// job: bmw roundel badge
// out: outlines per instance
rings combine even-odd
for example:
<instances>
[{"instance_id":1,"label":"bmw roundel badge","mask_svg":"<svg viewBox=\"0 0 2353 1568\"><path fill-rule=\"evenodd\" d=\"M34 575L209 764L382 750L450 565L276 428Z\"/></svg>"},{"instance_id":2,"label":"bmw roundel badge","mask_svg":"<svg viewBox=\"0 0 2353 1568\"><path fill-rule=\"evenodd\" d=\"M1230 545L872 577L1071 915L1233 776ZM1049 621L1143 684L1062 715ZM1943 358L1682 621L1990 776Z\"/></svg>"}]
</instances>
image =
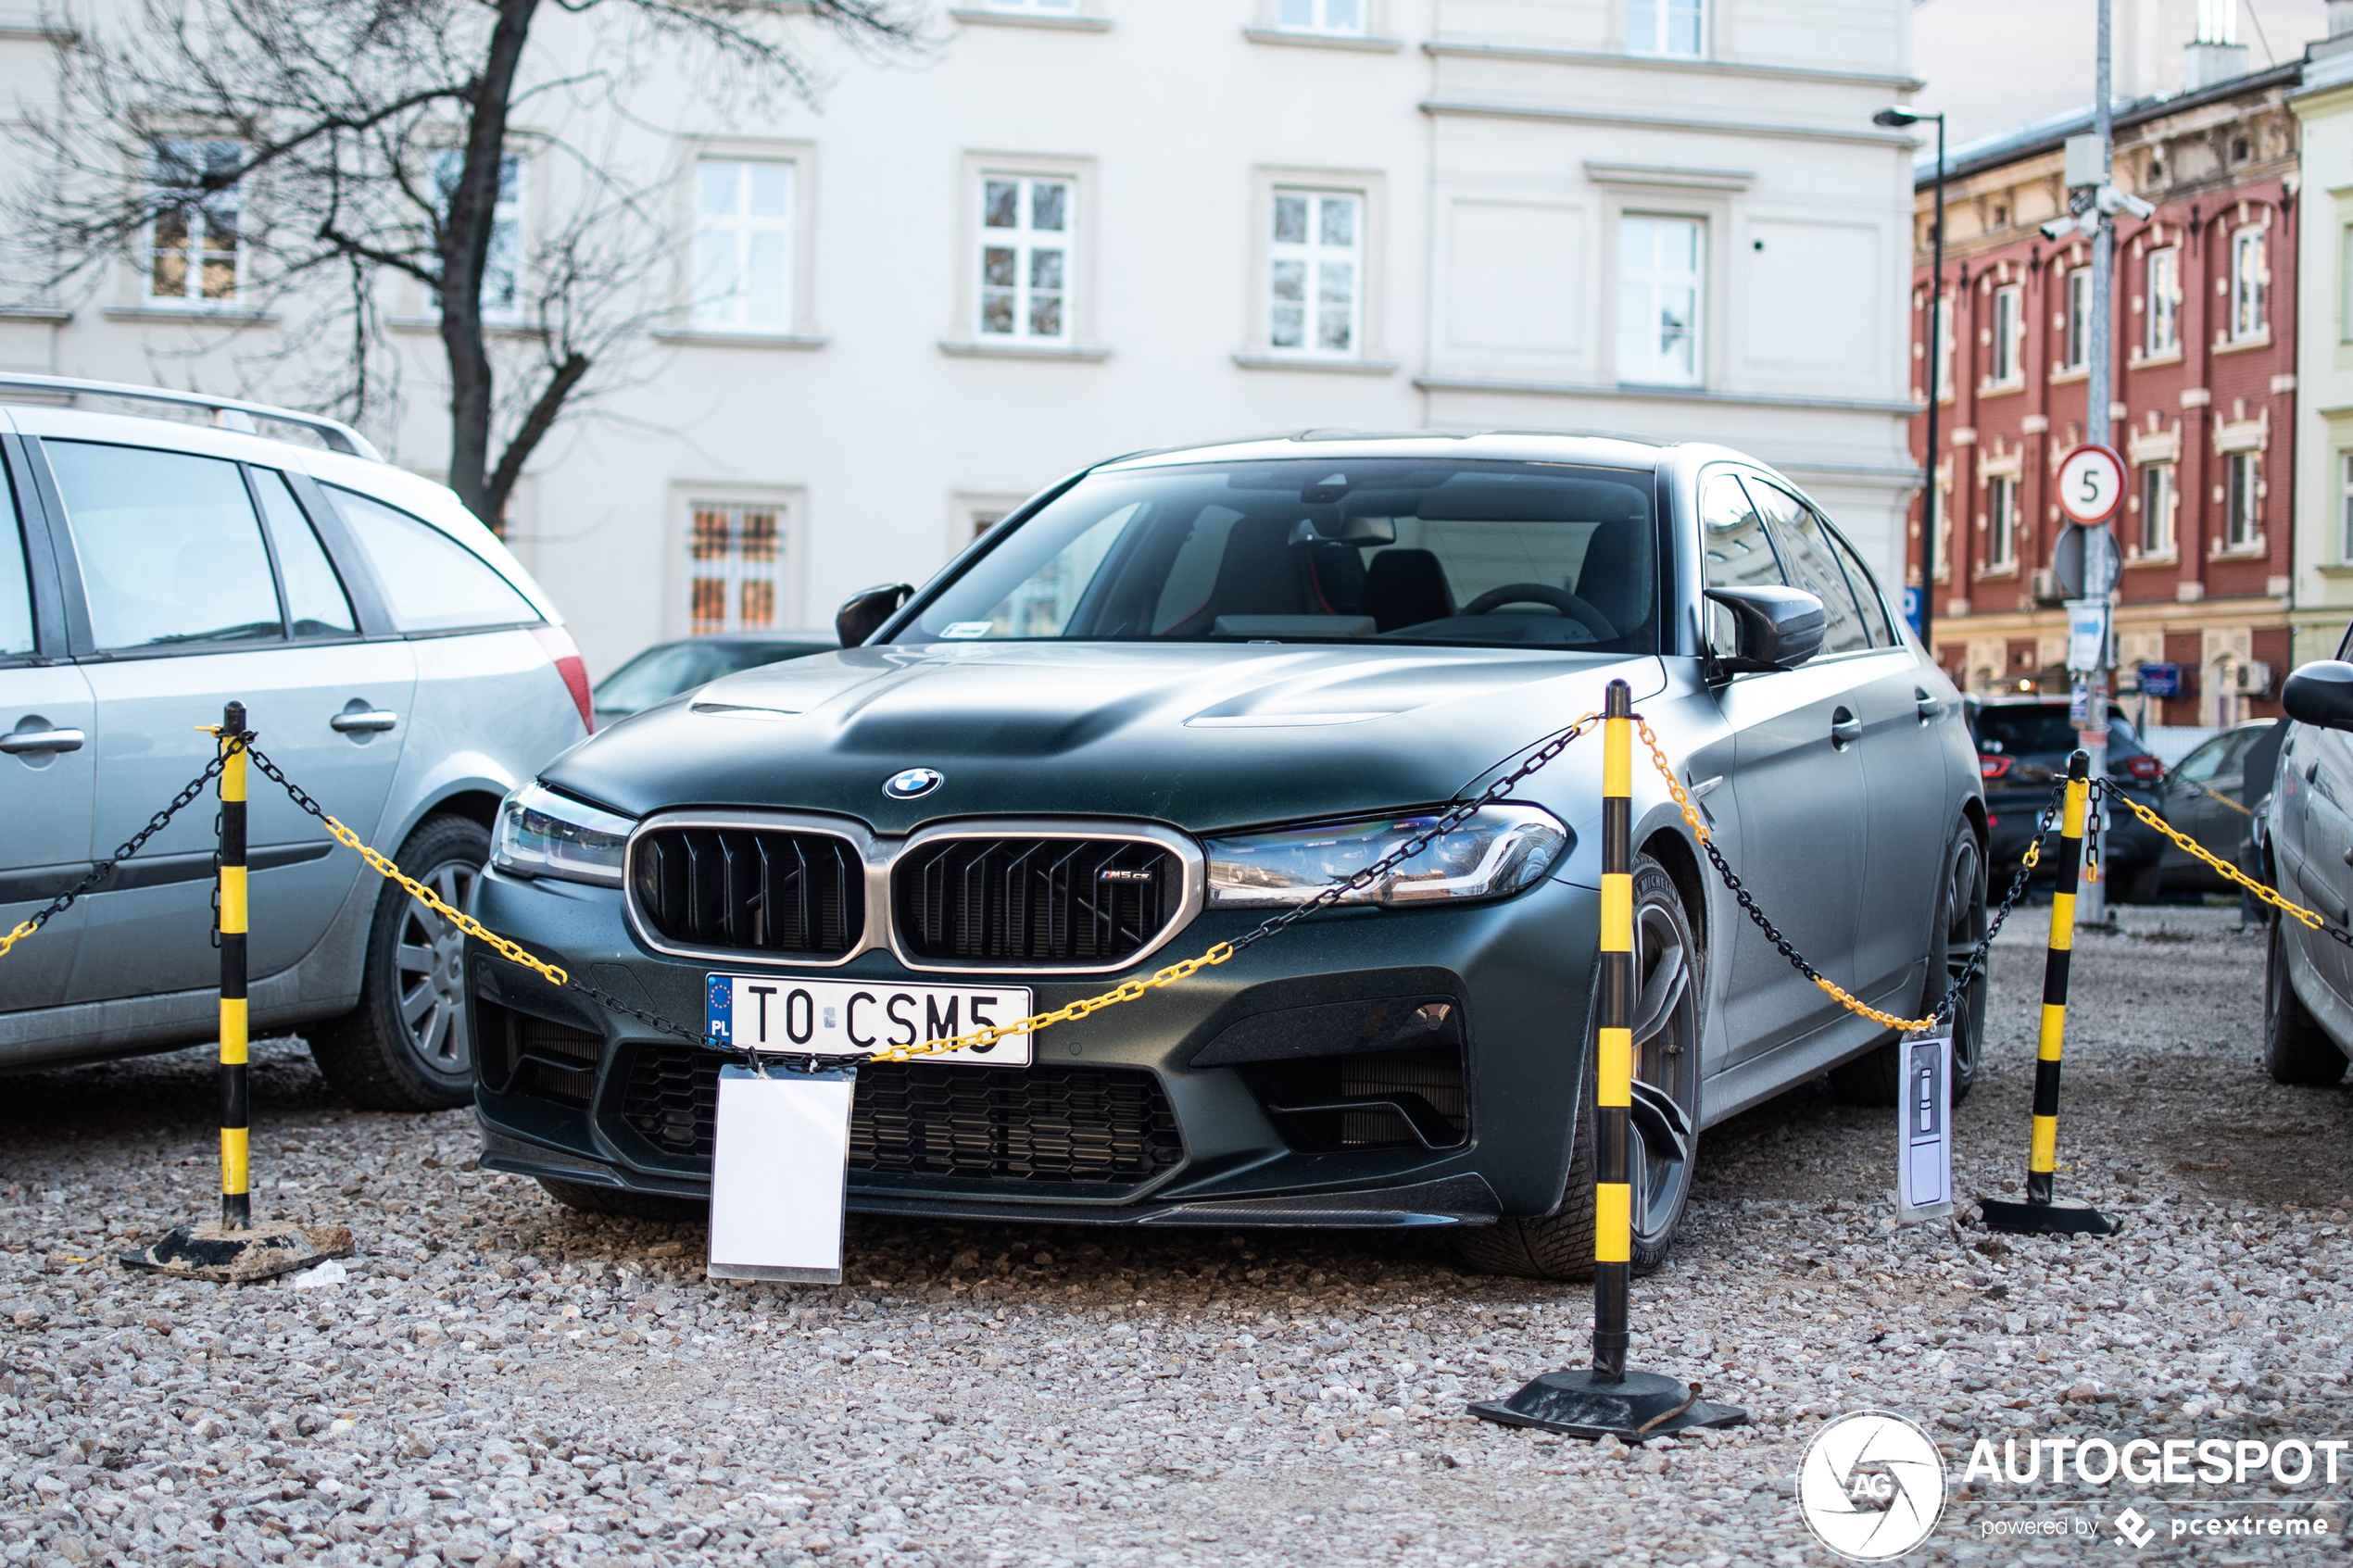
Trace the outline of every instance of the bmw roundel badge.
<instances>
[{"instance_id":1,"label":"bmw roundel badge","mask_svg":"<svg viewBox=\"0 0 2353 1568\"><path fill-rule=\"evenodd\" d=\"M912 768L899 772L887 781L883 786L885 795L897 799L915 799L930 793L944 784L944 774L928 768Z\"/></svg>"}]
</instances>

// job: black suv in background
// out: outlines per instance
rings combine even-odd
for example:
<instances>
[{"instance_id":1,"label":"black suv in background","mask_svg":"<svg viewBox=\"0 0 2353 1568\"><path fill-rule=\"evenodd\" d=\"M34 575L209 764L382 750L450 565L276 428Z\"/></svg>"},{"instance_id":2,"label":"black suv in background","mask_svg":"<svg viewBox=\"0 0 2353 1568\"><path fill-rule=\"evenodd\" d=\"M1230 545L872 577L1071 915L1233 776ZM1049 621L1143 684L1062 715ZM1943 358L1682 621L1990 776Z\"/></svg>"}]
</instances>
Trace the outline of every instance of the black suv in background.
<instances>
[{"instance_id":1,"label":"black suv in background","mask_svg":"<svg viewBox=\"0 0 2353 1568\"><path fill-rule=\"evenodd\" d=\"M2002 886L2022 858L2037 820L2078 742L2067 698L2038 696L1968 698L1970 725L1977 747L1990 825L1989 855L1995 886ZM2160 891L2163 844L2158 834L2129 813L2114 810L2100 855L2111 902L2153 903ZM2110 704L2107 761L2109 777L2133 798L2155 810L2160 808L2158 789L2165 772L2160 759L2143 744L2121 709Z\"/></svg>"}]
</instances>

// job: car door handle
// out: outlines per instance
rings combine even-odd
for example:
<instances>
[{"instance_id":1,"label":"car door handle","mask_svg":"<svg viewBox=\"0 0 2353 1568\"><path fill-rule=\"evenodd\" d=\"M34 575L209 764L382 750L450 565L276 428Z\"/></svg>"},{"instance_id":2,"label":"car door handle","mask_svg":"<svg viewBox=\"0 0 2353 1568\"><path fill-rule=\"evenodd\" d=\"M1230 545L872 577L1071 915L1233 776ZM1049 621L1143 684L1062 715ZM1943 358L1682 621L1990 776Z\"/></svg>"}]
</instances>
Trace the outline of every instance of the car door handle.
<instances>
[{"instance_id":1,"label":"car door handle","mask_svg":"<svg viewBox=\"0 0 2353 1568\"><path fill-rule=\"evenodd\" d=\"M77 729L48 729L40 731L20 731L0 735L0 754L16 755L42 752L59 753L80 750L87 740L84 732Z\"/></svg>"},{"instance_id":2,"label":"car door handle","mask_svg":"<svg viewBox=\"0 0 2353 1568\"><path fill-rule=\"evenodd\" d=\"M377 733L392 730L397 724L397 715L391 711L381 709L361 709L340 712L330 720L331 728L340 733Z\"/></svg>"},{"instance_id":3,"label":"car door handle","mask_svg":"<svg viewBox=\"0 0 2353 1568\"><path fill-rule=\"evenodd\" d=\"M1834 712L1831 731L1834 746L1842 747L1855 744L1863 736L1863 725L1849 711L1842 708Z\"/></svg>"},{"instance_id":4,"label":"car door handle","mask_svg":"<svg viewBox=\"0 0 2353 1568\"><path fill-rule=\"evenodd\" d=\"M1942 718L1946 711L1946 706L1942 700L1922 693L1916 693L1916 706L1919 718L1922 722L1931 721Z\"/></svg>"}]
</instances>

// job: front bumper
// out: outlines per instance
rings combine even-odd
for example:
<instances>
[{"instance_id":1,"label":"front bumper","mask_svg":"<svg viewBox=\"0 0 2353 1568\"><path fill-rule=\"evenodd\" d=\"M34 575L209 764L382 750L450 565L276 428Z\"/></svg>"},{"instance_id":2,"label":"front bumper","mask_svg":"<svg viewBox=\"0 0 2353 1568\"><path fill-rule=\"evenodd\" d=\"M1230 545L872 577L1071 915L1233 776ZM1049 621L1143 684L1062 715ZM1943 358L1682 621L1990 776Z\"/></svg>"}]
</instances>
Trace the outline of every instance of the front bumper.
<instances>
[{"instance_id":1,"label":"front bumper","mask_svg":"<svg viewBox=\"0 0 2353 1568\"><path fill-rule=\"evenodd\" d=\"M1599 914L1592 890L1548 881L1511 899L1457 909L1337 911L1314 918L1178 985L1038 1034L1030 1069L877 1063L862 1068L848 1186L849 1208L866 1212L1093 1223L1313 1226L1452 1225L1550 1211L1564 1192ZM709 1129L719 1060L475 947L468 960L484 1165L524 1175L687 1198L709 1194ZM786 965L684 961L645 952L626 928L619 891L488 873L479 881L475 914L488 926L628 1004L699 1028L708 972L794 972ZM1410 1081L1441 1059L1458 1063L1459 1099L1440 1082L1406 1113L1301 1113L1302 1084ZM1010 971L973 982L1030 985L1041 1011L1108 990L1128 975L1036 976ZM1249 930L1258 915L1204 913L1135 974ZM821 977L918 985L928 981L876 950ZM1455 1054L1398 1035L1403 1002L1442 1018Z\"/></svg>"}]
</instances>

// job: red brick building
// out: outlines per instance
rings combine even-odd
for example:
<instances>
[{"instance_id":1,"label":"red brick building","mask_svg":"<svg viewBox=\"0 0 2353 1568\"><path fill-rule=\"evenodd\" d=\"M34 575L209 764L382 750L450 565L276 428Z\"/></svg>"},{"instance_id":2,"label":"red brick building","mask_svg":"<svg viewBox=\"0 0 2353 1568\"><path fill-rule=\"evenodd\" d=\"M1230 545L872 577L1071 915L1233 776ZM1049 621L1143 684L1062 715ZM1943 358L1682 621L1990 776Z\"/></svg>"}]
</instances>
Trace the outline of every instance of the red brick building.
<instances>
[{"instance_id":1,"label":"red brick building","mask_svg":"<svg viewBox=\"0 0 2353 1568\"><path fill-rule=\"evenodd\" d=\"M2133 708L2141 662L2180 664L2184 695L2146 704L2148 723L2212 725L2278 713L2276 691L2288 668L2295 396L2297 120L2286 105L2300 62L2117 113L2115 182L2156 206L2151 219L2117 218L2111 338L2111 439L2129 465L2127 508L2112 521L2124 558L2117 614L2119 686ZM2052 487L2057 464L2085 431L2092 296L2089 240L2048 241L2039 225L2064 213L2063 140L2090 127L2088 109L2078 123L2037 125L1991 146L1962 147L1947 167L1946 340L1940 433L1930 492L1912 508L1907 582L1918 587L1926 516L1939 518L1933 635L1940 660L1967 690L2064 689L2065 614L2047 569L2062 523ZM1925 178L1917 189L1914 397L1925 399L1934 193ZM1926 454L1926 417L1913 421L1914 452Z\"/></svg>"}]
</instances>

